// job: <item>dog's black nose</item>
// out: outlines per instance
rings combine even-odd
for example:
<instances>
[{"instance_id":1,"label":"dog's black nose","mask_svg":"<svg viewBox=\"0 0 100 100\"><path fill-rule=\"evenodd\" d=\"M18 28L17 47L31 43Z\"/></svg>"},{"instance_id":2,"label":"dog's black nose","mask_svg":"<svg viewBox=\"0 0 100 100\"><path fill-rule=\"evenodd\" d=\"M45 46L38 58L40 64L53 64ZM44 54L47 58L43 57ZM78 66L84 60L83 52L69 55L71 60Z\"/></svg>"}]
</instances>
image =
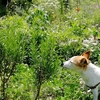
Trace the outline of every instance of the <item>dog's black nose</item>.
<instances>
[{"instance_id":1,"label":"dog's black nose","mask_svg":"<svg viewBox=\"0 0 100 100\"><path fill-rule=\"evenodd\" d=\"M63 60L61 60L61 66L63 66Z\"/></svg>"}]
</instances>

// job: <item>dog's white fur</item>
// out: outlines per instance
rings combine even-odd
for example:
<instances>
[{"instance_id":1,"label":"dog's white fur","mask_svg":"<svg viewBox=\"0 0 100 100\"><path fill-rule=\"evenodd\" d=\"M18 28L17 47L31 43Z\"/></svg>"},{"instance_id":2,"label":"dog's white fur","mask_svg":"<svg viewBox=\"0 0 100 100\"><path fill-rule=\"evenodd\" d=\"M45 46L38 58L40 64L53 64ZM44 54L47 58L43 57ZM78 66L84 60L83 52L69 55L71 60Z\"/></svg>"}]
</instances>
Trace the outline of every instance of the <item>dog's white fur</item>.
<instances>
[{"instance_id":1,"label":"dog's white fur","mask_svg":"<svg viewBox=\"0 0 100 100\"><path fill-rule=\"evenodd\" d=\"M86 85L87 86L92 87L90 86L94 86L100 82L100 68L90 62L89 58L90 56L90 51L88 51L79 56L75 56L70 59L67 61L65 61L63 66L66 68L75 70L76 71L80 74L84 81ZM100 84L95 87L97 88L92 89L93 95L93 100L98 100L98 89L100 86Z\"/></svg>"}]
</instances>

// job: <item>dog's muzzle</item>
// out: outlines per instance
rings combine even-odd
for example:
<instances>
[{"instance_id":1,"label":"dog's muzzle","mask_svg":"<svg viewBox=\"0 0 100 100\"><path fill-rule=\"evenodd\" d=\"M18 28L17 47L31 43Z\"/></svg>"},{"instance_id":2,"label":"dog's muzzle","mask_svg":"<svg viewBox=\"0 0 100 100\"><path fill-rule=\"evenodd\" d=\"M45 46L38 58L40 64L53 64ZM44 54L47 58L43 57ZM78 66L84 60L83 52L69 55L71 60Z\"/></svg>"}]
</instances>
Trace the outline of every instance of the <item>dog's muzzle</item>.
<instances>
[{"instance_id":1,"label":"dog's muzzle","mask_svg":"<svg viewBox=\"0 0 100 100\"><path fill-rule=\"evenodd\" d=\"M61 64L60 64L63 68L64 63L62 59L61 61Z\"/></svg>"}]
</instances>

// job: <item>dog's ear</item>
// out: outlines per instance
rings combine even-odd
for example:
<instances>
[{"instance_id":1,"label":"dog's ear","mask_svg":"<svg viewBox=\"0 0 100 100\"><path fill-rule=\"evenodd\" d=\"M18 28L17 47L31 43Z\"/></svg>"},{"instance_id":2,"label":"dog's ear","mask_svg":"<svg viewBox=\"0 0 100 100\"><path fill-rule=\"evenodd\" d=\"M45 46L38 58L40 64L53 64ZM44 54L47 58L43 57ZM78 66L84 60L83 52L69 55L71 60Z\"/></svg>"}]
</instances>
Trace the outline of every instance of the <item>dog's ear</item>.
<instances>
[{"instance_id":1,"label":"dog's ear","mask_svg":"<svg viewBox=\"0 0 100 100\"><path fill-rule=\"evenodd\" d=\"M86 65L88 64L87 60L84 58L83 57L80 61L81 64Z\"/></svg>"},{"instance_id":2,"label":"dog's ear","mask_svg":"<svg viewBox=\"0 0 100 100\"><path fill-rule=\"evenodd\" d=\"M90 55L91 51L88 51L82 54L82 56L85 56L88 60L90 57Z\"/></svg>"},{"instance_id":3,"label":"dog's ear","mask_svg":"<svg viewBox=\"0 0 100 100\"><path fill-rule=\"evenodd\" d=\"M82 66L83 67L87 66L90 62L91 61L85 58L82 58L80 61L80 63Z\"/></svg>"}]
</instances>

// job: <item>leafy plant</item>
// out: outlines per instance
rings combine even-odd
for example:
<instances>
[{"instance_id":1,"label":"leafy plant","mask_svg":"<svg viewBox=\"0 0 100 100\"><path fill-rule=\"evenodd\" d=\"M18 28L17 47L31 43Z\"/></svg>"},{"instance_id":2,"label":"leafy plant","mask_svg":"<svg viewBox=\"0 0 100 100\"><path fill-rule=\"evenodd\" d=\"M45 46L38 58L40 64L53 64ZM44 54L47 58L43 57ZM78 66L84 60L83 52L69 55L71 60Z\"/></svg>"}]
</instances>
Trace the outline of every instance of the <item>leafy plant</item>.
<instances>
[{"instance_id":1,"label":"leafy plant","mask_svg":"<svg viewBox=\"0 0 100 100\"><path fill-rule=\"evenodd\" d=\"M6 91L11 75L12 77L14 73L16 68L16 65L23 62L24 54L24 48L23 37L22 37L25 31L23 33L23 31L20 27L19 29L19 25L23 24L25 25L21 18L17 16L19 19L20 20L16 21L16 16L14 17L9 17L6 19L4 20L6 21L1 21L1 26L0 26L2 30L0 30L0 50L1 54L0 65L1 65L0 67L0 71L1 87L1 99L3 100L7 98L7 94ZM9 21L13 20L15 23ZM7 23L6 25L4 24ZM21 24L20 22L21 20Z\"/></svg>"},{"instance_id":2,"label":"leafy plant","mask_svg":"<svg viewBox=\"0 0 100 100\"><path fill-rule=\"evenodd\" d=\"M33 9L35 10L29 11L30 13L31 14L27 16L26 20L27 22L33 29L34 30L38 31L39 30L46 31L47 30L47 26L51 25L50 24L50 21L51 19L48 13L41 10L37 8Z\"/></svg>"},{"instance_id":3,"label":"leafy plant","mask_svg":"<svg viewBox=\"0 0 100 100\"><path fill-rule=\"evenodd\" d=\"M13 76L11 76L9 84L7 90L6 88L6 92L9 94L7 95L9 99L11 98L17 100L23 100L27 99L28 100L32 100L34 97L34 90L33 92L34 88L34 83L33 85L34 77L33 72L29 67L27 64L19 64L16 66L16 70Z\"/></svg>"},{"instance_id":4,"label":"leafy plant","mask_svg":"<svg viewBox=\"0 0 100 100\"><path fill-rule=\"evenodd\" d=\"M49 37L44 40L41 40L41 41L40 45L39 43L37 47L36 43L37 44L36 42L37 42L35 39L37 38L33 35L33 39L31 39L36 41L34 41L33 41L34 45L32 44L31 43L32 52L32 56L34 63L33 61L33 65L31 65L34 70L34 73L36 77L35 78L36 90L37 88L35 99L36 100L39 98L39 95L42 84L46 81L50 79L51 75L56 71L59 64L59 63L58 57L55 51L55 47L56 47L55 43L56 43L53 37L51 37L53 38Z\"/></svg>"}]
</instances>

